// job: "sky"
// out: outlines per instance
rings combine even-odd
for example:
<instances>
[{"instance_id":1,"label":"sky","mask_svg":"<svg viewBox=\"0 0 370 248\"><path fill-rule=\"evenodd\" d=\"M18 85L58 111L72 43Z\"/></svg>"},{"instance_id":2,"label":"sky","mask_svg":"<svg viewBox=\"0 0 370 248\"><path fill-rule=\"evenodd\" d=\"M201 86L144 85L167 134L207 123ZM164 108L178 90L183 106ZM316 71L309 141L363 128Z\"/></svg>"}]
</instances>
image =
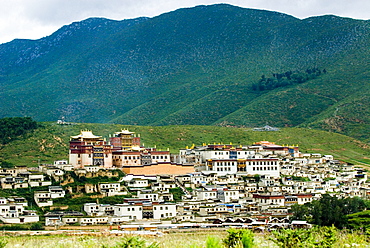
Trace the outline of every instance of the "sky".
<instances>
[{"instance_id":1,"label":"sky","mask_svg":"<svg viewBox=\"0 0 370 248\"><path fill-rule=\"evenodd\" d=\"M29 39L38 39L50 35L63 26L76 21L80 21L92 17L104 17L109 19L118 20L130 19L143 16L148 17L152 17L181 8L188 7L193 7L199 5L208 5L220 3L226 3L237 6L248 8L270 10L288 14L301 19L313 16L319 16L329 14L357 19L370 20L370 0L231 0L227 1L203 0L0 0L0 43L6 43L16 38Z\"/></svg>"}]
</instances>

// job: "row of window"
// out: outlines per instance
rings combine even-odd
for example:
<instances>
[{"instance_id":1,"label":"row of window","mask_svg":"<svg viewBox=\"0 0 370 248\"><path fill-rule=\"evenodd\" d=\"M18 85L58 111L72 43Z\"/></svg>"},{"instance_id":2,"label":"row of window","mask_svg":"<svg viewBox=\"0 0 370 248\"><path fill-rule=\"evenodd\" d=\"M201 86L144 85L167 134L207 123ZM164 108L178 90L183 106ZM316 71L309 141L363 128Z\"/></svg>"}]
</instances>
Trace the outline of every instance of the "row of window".
<instances>
[{"instance_id":1,"label":"row of window","mask_svg":"<svg viewBox=\"0 0 370 248\"><path fill-rule=\"evenodd\" d=\"M116 155L118 156L113 156L114 159L119 159L121 160L122 158L123 157L124 160L129 160L140 159L140 156L120 156ZM167 156L144 156L141 158L152 159L166 159L169 157Z\"/></svg>"},{"instance_id":2,"label":"row of window","mask_svg":"<svg viewBox=\"0 0 370 248\"><path fill-rule=\"evenodd\" d=\"M244 152L244 155L254 154L254 152L250 152L246 151L242 152L238 151L240 152L237 152L238 155L242 155ZM215 152L215 155L223 155L224 152ZM230 152L225 152L225 155L229 155L229 153ZM237 153L235 152L231 152L230 154L235 154Z\"/></svg>"},{"instance_id":3,"label":"row of window","mask_svg":"<svg viewBox=\"0 0 370 248\"><path fill-rule=\"evenodd\" d=\"M277 165L277 161L254 161L252 162L246 162L247 165ZM228 161L229 162L222 161L224 162L214 162L214 166L235 166L236 164L236 162L232 162ZM241 164L243 164L242 162Z\"/></svg>"},{"instance_id":4,"label":"row of window","mask_svg":"<svg viewBox=\"0 0 370 248\"><path fill-rule=\"evenodd\" d=\"M254 161L252 162L247 162L247 165L277 165L277 161Z\"/></svg>"},{"instance_id":5,"label":"row of window","mask_svg":"<svg viewBox=\"0 0 370 248\"><path fill-rule=\"evenodd\" d=\"M231 171L231 167L217 167L217 171Z\"/></svg>"},{"instance_id":6,"label":"row of window","mask_svg":"<svg viewBox=\"0 0 370 248\"><path fill-rule=\"evenodd\" d=\"M135 211L135 208L133 208L128 207L125 209L129 212L130 211ZM139 206L138 211L141 211L143 209L140 207ZM118 208L118 211L121 211L121 209L122 208ZM123 211L124 209L125 208L122 209Z\"/></svg>"},{"instance_id":7,"label":"row of window","mask_svg":"<svg viewBox=\"0 0 370 248\"><path fill-rule=\"evenodd\" d=\"M161 214L161 218L168 217L172 217L172 213L171 212L169 213Z\"/></svg>"},{"instance_id":8,"label":"row of window","mask_svg":"<svg viewBox=\"0 0 370 248\"><path fill-rule=\"evenodd\" d=\"M265 170L263 171L269 170L267 171L274 170L278 170L278 167L276 166L274 167L253 167L252 170L255 171L260 171Z\"/></svg>"},{"instance_id":9,"label":"row of window","mask_svg":"<svg viewBox=\"0 0 370 248\"><path fill-rule=\"evenodd\" d=\"M215 152L215 155L223 155L224 152L220 152ZM226 152L225 151L226 155L228 155L228 152Z\"/></svg>"},{"instance_id":10,"label":"row of window","mask_svg":"<svg viewBox=\"0 0 370 248\"><path fill-rule=\"evenodd\" d=\"M157 199L157 195L145 195L146 200L147 199L149 199L153 198L155 201Z\"/></svg>"},{"instance_id":11,"label":"row of window","mask_svg":"<svg viewBox=\"0 0 370 248\"><path fill-rule=\"evenodd\" d=\"M236 162L215 162L214 165L217 166L217 165L230 166L236 165Z\"/></svg>"},{"instance_id":12,"label":"row of window","mask_svg":"<svg viewBox=\"0 0 370 248\"><path fill-rule=\"evenodd\" d=\"M169 209L168 206L163 207L163 206L158 207L156 206L155 205L154 210L167 210ZM135 208L131 208L129 207L125 209L129 212L130 211L135 211ZM138 211L140 211L143 209L140 207L139 206ZM118 208L118 211L121 211L121 208Z\"/></svg>"},{"instance_id":13,"label":"row of window","mask_svg":"<svg viewBox=\"0 0 370 248\"><path fill-rule=\"evenodd\" d=\"M164 206L156 207L155 205L154 210L158 210L156 209L159 208L159 210L168 210L168 206L162 207Z\"/></svg>"},{"instance_id":14,"label":"row of window","mask_svg":"<svg viewBox=\"0 0 370 248\"><path fill-rule=\"evenodd\" d=\"M206 193L204 194L206 198L207 196L208 198L208 194L209 194L210 197L215 196L216 196L216 193L214 192L210 192L210 193Z\"/></svg>"}]
</instances>

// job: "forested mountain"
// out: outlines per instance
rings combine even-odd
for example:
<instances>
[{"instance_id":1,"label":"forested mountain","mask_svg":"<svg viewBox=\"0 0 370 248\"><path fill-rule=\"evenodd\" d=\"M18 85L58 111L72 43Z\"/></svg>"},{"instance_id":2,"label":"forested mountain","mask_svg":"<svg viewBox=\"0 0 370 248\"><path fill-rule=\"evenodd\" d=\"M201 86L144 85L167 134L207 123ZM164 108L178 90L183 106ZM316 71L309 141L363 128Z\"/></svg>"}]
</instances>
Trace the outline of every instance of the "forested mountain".
<instances>
[{"instance_id":1,"label":"forested mountain","mask_svg":"<svg viewBox=\"0 0 370 248\"><path fill-rule=\"evenodd\" d=\"M332 16L313 17L301 20L282 13L242 8L224 4L181 9L152 18L142 18L120 21L92 18L63 27L50 36L37 40L16 40L0 45L0 118L10 116L29 116L39 121L54 121L64 116L68 122L94 122L148 125L194 124L201 125L261 126L267 124L274 126L296 126L318 128L340 132L366 141L370 141L370 95L369 72L370 22ZM285 76L287 72L298 75L306 75L312 69L319 70L320 74L306 80L292 80ZM267 79L274 83L266 87ZM257 88L258 82L265 87ZM266 82L260 81L264 77Z\"/></svg>"}]
</instances>

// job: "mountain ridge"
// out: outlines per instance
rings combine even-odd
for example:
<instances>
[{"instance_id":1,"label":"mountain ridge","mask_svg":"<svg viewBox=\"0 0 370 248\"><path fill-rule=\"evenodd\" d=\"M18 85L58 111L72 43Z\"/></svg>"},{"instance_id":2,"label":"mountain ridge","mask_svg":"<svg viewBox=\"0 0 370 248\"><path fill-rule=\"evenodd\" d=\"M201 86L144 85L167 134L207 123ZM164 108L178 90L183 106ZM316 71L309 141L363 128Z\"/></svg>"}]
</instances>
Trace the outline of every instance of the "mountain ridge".
<instances>
[{"instance_id":1,"label":"mountain ridge","mask_svg":"<svg viewBox=\"0 0 370 248\"><path fill-rule=\"evenodd\" d=\"M0 45L0 94L4 104L0 105L0 117L13 116L30 116L39 121L52 121L64 117L69 121L131 124L144 125L173 125L184 124L252 126L262 125L267 122L276 126L302 126L344 133L363 140L369 141L370 118L364 114L369 104L366 96L369 91L369 70L370 22L328 15L303 19L272 11L248 9L225 4L180 9L151 18L145 17L120 21L98 18L92 18L64 26L51 35L35 41L17 40ZM292 70L302 71L314 67L326 69L328 73L305 83L278 88L267 92L255 92L250 88L261 76ZM334 106L339 106L340 111L333 117ZM362 107L357 109L349 103L354 103Z\"/></svg>"}]
</instances>

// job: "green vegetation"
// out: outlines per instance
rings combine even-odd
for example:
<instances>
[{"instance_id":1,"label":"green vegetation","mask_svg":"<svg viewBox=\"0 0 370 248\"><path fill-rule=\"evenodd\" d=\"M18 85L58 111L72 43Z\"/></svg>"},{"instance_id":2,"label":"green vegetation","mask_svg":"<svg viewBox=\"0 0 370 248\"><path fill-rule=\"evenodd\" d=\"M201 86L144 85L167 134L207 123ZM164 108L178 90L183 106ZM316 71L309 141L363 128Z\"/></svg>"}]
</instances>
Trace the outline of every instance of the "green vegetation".
<instances>
[{"instance_id":1,"label":"green vegetation","mask_svg":"<svg viewBox=\"0 0 370 248\"><path fill-rule=\"evenodd\" d=\"M169 191L172 195L173 194L174 201L177 202L182 200L182 196L186 194L182 191L182 189L178 187L174 188L170 188Z\"/></svg>"},{"instance_id":2,"label":"green vegetation","mask_svg":"<svg viewBox=\"0 0 370 248\"><path fill-rule=\"evenodd\" d=\"M366 210L364 211L363 211L347 215L348 220L348 225L351 229L355 229L358 230L362 229L366 230L367 233L370 234L370 210Z\"/></svg>"},{"instance_id":3,"label":"green vegetation","mask_svg":"<svg viewBox=\"0 0 370 248\"><path fill-rule=\"evenodd\" d=\"M28 224L29 223L23 224L5 224L0 226L1 229L3 230L12 231L29 230L35 231L36 230L43 230L45 229L43 225L39 222L34 222L36 223L32 223ZM1 238L0 241L0 247L2 247L1 244Z\"/></svg>"},{"instance_id":4,"label":"green vegetation","mask_svg":"<svg viewBox=\"0 0 370 248\"><path fill-rule=\"evenodd\" d=\"M0 151L2 148L2 146L11 142L14 140L19 139L26 134L37 128L38 126L37 122L33 120L29 117L12 117L10 118L4 118L0 119ZM0 166L4 168L11 167L12 167L12 164L8 162L4 161L0 158Z\"/></svg>"},{"instance_id":5,"label":"green vegetation","mask_svg":"<svg viewBox=\"0 0 370 248\"><path fill-rule=\"evenodd\" d=\"M227 230L228 235L224 238L223 243L226 247L235 248L237 247L250 248L254 247L254 235L252 231L247 229L234 229L232 228Z\"/></svg>"},{"instance_id":6,"label":"green vegetation","mask_svg":"<svg viewBox=\"0 0 370 248\"><path fill-rule=\"evenodd\" d=\"M273 231L271 239L278 247L285 248L296 248L317 247L326 248L335 247L334 245L338 239L338 233L337 229L333 226L329 227L325 227L308 229L282 229L277 231Z\"/></svg>"},{"instance_id":7,"label":"green vegetation","mask_svg":"<svg viewBox=\"0 0 370 248\"><path fill-rule=\"evenodd\" d=\"M45 187L33 187L13 189L2 189L0 192L0 197L4 197L19 196L24 197L27 201L29 206L28 209L36 210L40 213L41 210L40 209L36 204L34 200L34 192L37 191L46 191L48 190L48 186L43 186Z\"/></svg>"},{"instance_id":8,"label":"green vegetation","mask_svg":"<svg viewBox=\"0 0 370 248\"><path fill-rule=\"evenodd\" d=\"M0 112L0 118L12 116L30 116L39 121L55 121L64 117L67 122L117 123L131 125L210 125L256 127L267 124L279 127L309 127L342 133L366 142L370 140L370 105L369 62L370 26L368 21L356 20L331 16L314 17L301 20L288 15L275 12L241 8L224 4L181 9L152 18L139 18L131 20L115 21L99 18L92 18L65 26L50 36L37 40L18 40L0 45L0 81L2 86ZM261 75L268 75L277 71L268 83L268 78L257 85L259 90L252 90L253 84L259 80ZM317 68L324 68L330 73L320 73Z\"/></svg>"},{"instance_id":9,"label":"green vegetation","mask_svg":"<svg viewBox=\"0 0 370 248\"><path fill-rule=\"evenodd\" d=\"M336 178L334 177L326 177L328 178L324 178L324 181L336 180Z\"/></svg>"},{"instance_id":10,"label":"green vegetation","mask_svg":"<svg viewBox=\"0 0 370 248\"><path fill-rule=\"evenodd\" d=\"M294 181L298 181L305 182L310 181L310 179L306 177L304 177L292 176L292 178Z\"/></svg>"},{"instance_id":11,"label":"green vegetation","mask_svg":"<svg viewBox=\"0 0 370 248\"><path fill-rule=\"evenodd\" d=\"M84 204L87 203L98 202L101 204L121 204L123 203L125 198L131 197L131 195L118 196L114 196L99 198L92 198L88 195L73 198L72 199L73 195L68 194L63 198L57 198L53 200L53 206L57 208L59 207L57 206L68 206L68 210L80 211L81 213Z\"/></svg>"},{"instance_id":12,"label":"green vegetation","mask_svg":"<svg viewBox=\"0 0 370 248\"><path fill-rule=\"evenodd\" d=\"M146 240L143 239L137 236L131 236L123 238L121 242L119 242L114 246L111 248L159 248L159 244L155 242L154 242L149 245L145 244L147 243Z\"/></svg>"},{"instance_id":13,"label":"green vegetation","mask_svg":"<svg viewBox=\"0 0 370 248\"><path fill-rule=\"evenodd\" d=\"M228 237L228 233L224 230L195 230L197 231L175 232L171 232L159 237L142 237L129 235L124 237L115 236L97 235L101 232L93 232L91 236L66 235L32 236L28 235L22 236L16 235L7 237L2 239L7 243L7 247L20 247L35 248L39 247L50 248L96 247L108 248L119 247L149 247L174 248L200 248L204 247L211 248L230 248L219 241ZM254 236L253 247L260 248L274 248L283 247L287 248L308 247L336 248L353 247L364 248L368 247L369 241L369 236L356 231L343 230L339 230L333 227L321 227L306 230L304 229L282 230L252 235ZM244 247L250 247L239 243L239 248Z\"/></svg>"},{"instance_id":14,"label":"green vegetation","mask_svg":"<svg viewBox=\"0 0 370 248\"><path fill-rule=\"evenodd\" d=\"M81 176L77 176L74 171L70 171L65 173L64 178L70 177L69 176L73 178L74 182L72 183L66 184L66 186L68 186L73 187L88 184L95 184L107 182L116 182L122 177L125 175L122 171L117 169L112 171L113 173L117 173L119 175L114 177L102 176L89 177Z\"/></svg>"},{"instance_id":15,"label":"green vegetation","mask_svg":"<svg viewBox=\"0 0 370 248\"><path fill-rule=\"evenodd\" d=\"M302 205L297 204L293 205L291 211L293 215L293 219L300 220L306 220L310 223L321 226L330 226L334 225L335 227L340 228L348 227L355 224L354 218L356 218L356 215L350 215L352 214L360 212L367 209L370 205L370 202L361 198L357 197L351 198L339 198L325 194L318 200L315 200L309 203ZM352 218L352 222L349 221L349 218Z\"/></svg>"},{"instance_id":16,"label":"green vegetation","mask_svg":"<svg viewBox=\"0 0 370 248\"><path fill-rule=\"evenodd\" d=\"M273 238L270 239L281 248L301 248L308 247L310 243L311 233L309 230L303 229L294 229L296 230L288 229L284 229L277 231L273 231Z\"/></svg>"},{"instance_id":17,"label":"green vegetation","mask_svg":"<svg viewBox=\"0 0 370 248\"><path fill-rule=\"evenodd\" d=\"M252 89L255 91L259 91L272 90L281 87L297 84L301 84L313 79L314 79L321 75L321 73L326 73L326 70L321 71L320 69L316 68L311 68L313 69L308 69L307 68L305 72L295 72L289 71L282 73L273 73L271 78L266 78L266 76L262 75L260 80L256 83L252 85Z\"/></svg>"},{"instance_id":18,"label":"green vegetation","mask_svg":"<svg viewBox=\"0 0 370 248\"><path fill-rule=\"evenodd\" d=\"M1 237L0 240L0 248L4 248L7 244L8 243L7 240L3 237Z\"/></svg>"},{"instance_id":19,"label":"green vegetation","mask_svg":"<svg viewBox=\"0 0 370 248\"><path fill-rule=\"evenodd\" d=\"M38 126L37 122L33 120L29 117L13 117L11 118L4 118L0 119L0 144L6 144L10 142L18 137L27 133L28 132L33 130L37 128Z\"/></svg>"},{"instance_id":20,"label":"green vegetation","mask_svg":"<svg viewBox=\"0 0 370 248\"><path fill-rule=\"evenodd\" d=\"M218 248L222 247L220 242L221 242L219 238L215 236L208 236L206 242L206 248Z\"/></svg>"}]
</instances>

